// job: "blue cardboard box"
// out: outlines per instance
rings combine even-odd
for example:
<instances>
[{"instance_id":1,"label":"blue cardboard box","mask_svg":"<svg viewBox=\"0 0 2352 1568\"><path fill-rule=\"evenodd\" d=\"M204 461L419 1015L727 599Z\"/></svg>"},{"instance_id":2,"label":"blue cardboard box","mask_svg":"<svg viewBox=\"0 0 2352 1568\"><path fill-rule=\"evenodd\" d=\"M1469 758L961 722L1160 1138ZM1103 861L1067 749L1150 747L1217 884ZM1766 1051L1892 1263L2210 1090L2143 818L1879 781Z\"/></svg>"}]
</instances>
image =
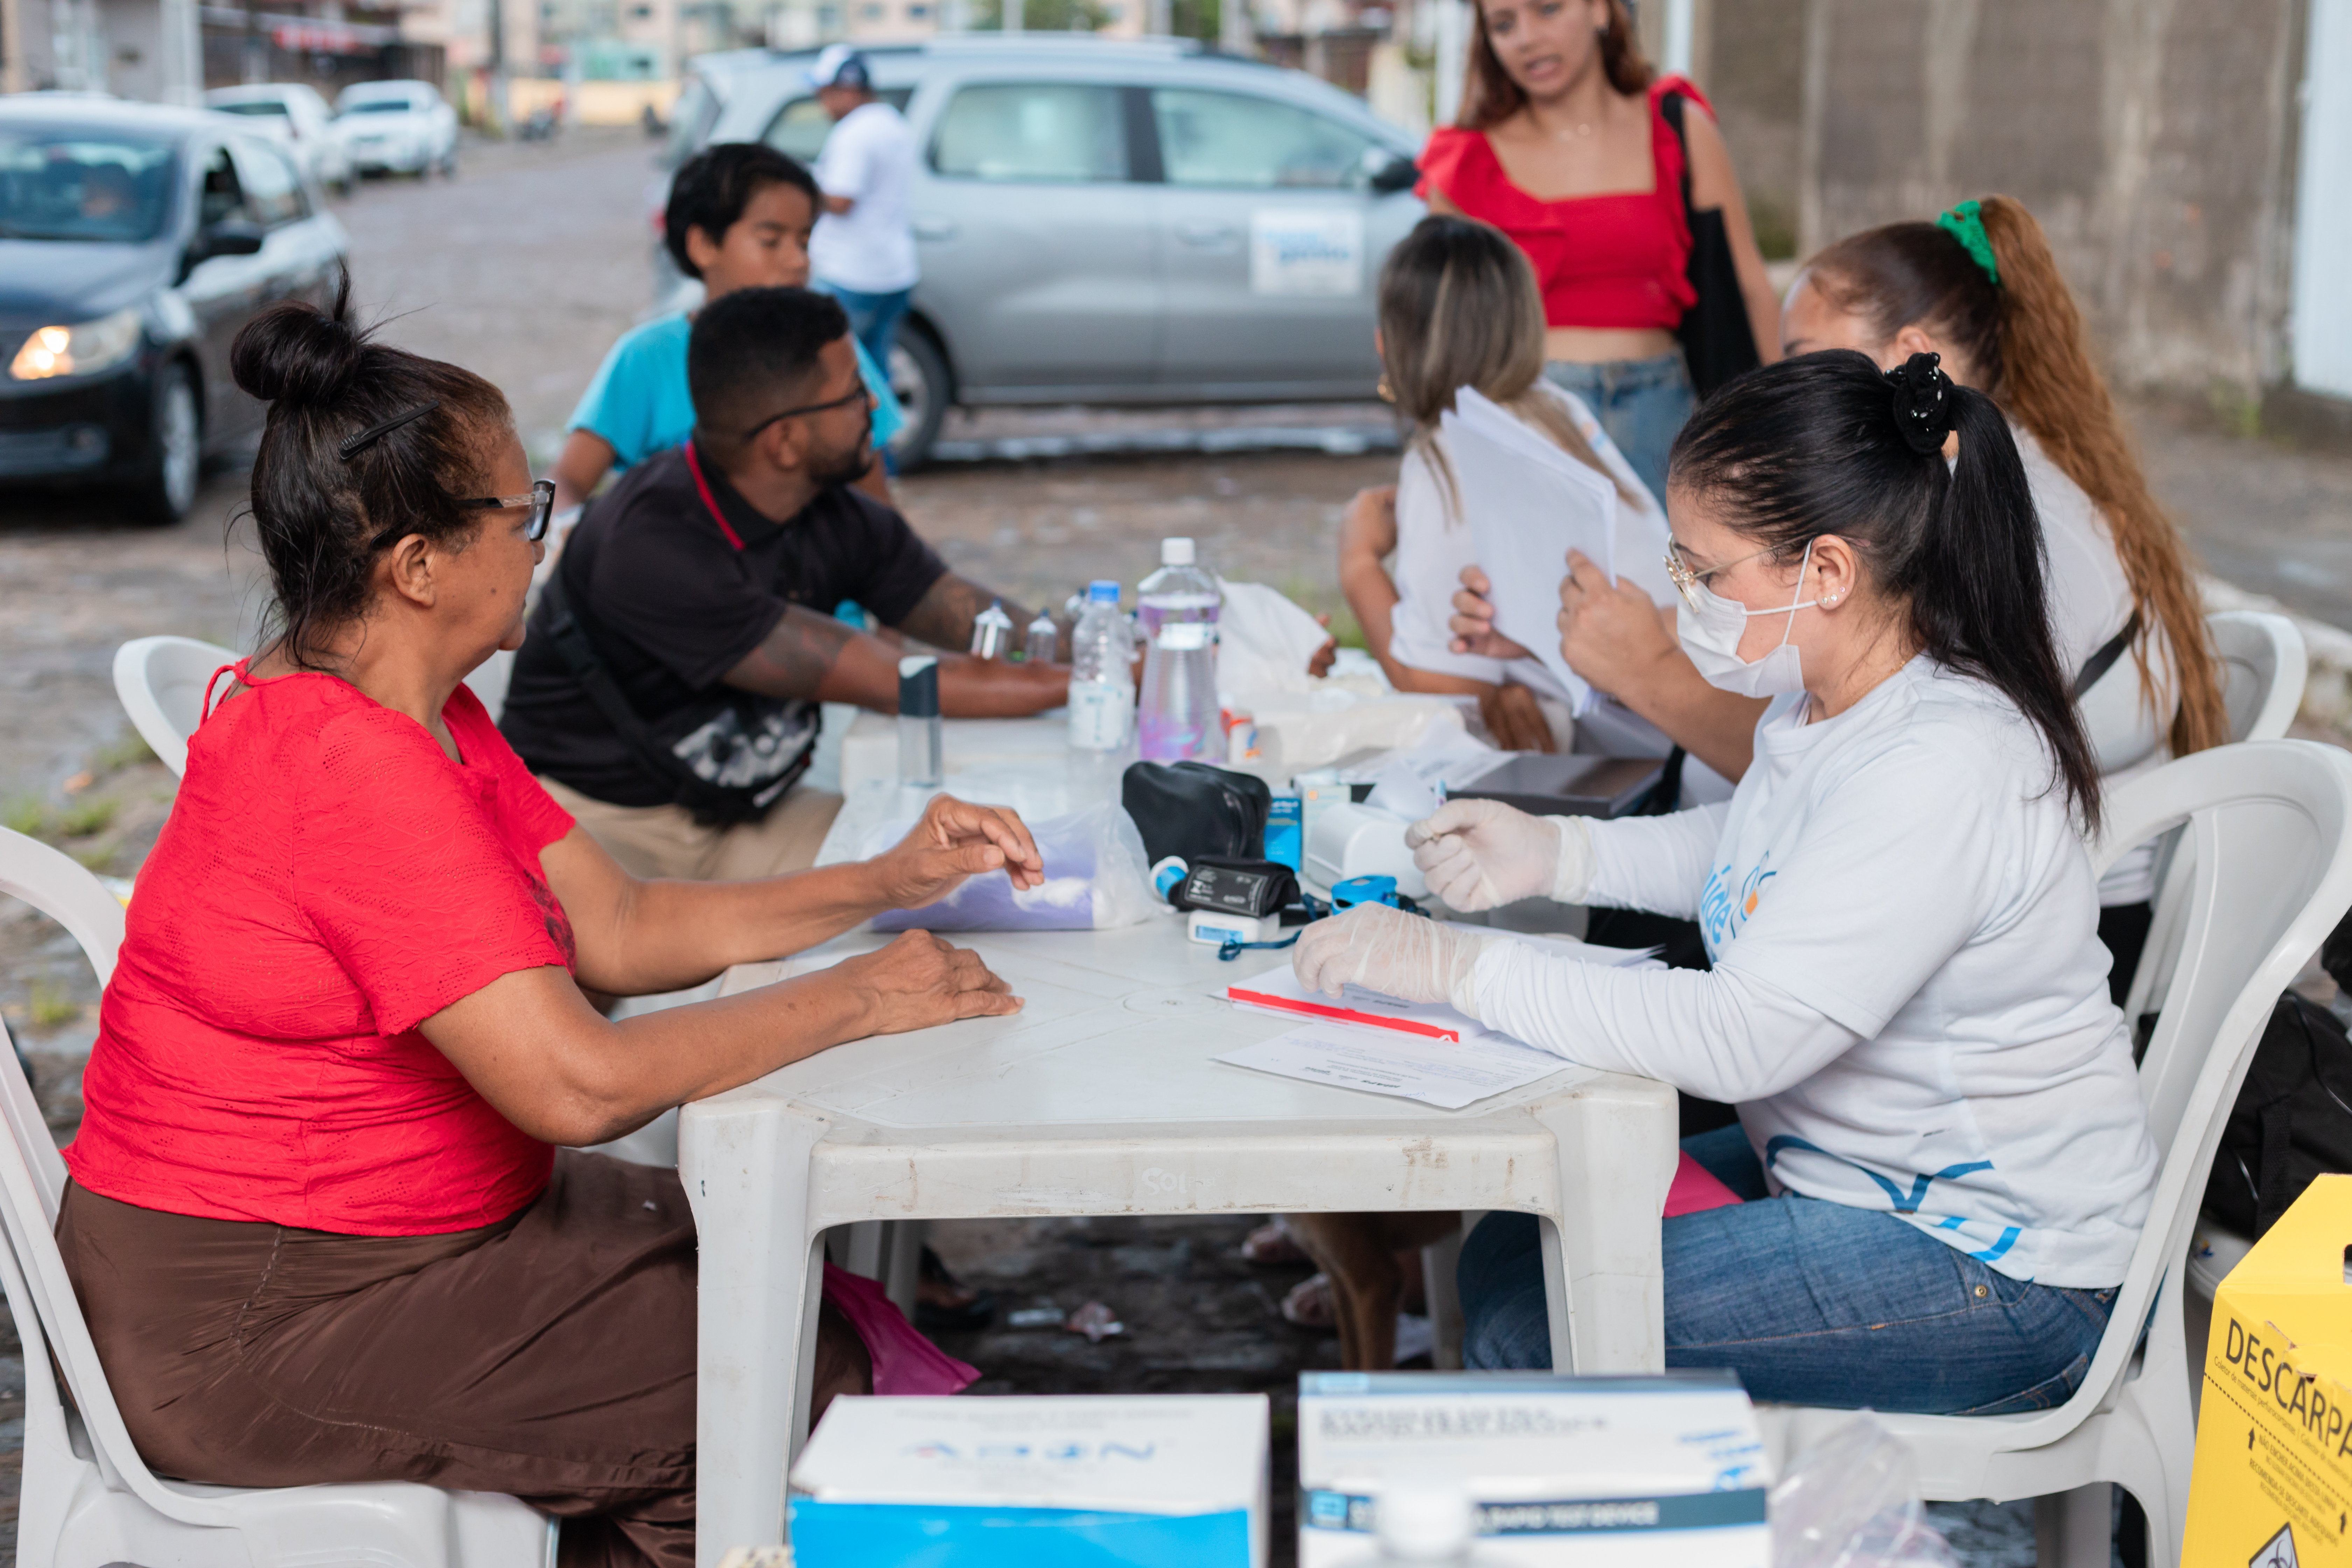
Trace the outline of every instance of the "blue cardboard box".
<instances>
[{"instance_id":1,"label":"blue cardboard box","mask_svg":"<svg viewBox=\"0 0 2352 1568\"><path fill-rule=\"evenodd\" d=\"M1268 1404L1255 1394L965 1398L836 1398L791 1472L790 1531L797 1568L1261 1568L1267 1552Z\"/></svg>"}]
</instances>

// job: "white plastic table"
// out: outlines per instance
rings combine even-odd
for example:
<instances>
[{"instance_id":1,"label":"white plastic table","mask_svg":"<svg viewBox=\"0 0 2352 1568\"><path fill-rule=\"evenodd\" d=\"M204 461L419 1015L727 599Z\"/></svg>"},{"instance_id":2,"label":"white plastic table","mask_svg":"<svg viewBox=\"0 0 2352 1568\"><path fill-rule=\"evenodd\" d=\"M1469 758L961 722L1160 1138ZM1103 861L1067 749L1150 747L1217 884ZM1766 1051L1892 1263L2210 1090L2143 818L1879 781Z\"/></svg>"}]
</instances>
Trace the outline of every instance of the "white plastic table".
<instances>
[{"instance_id":1,"label":"white plastic table","mask_svg":"<svg viewBox=\"0 0 2352 1568\"><path fill-rule=\"evenodd\" d=\"M844 1045L683 1110L678 1166L699 1228L698 1564L710 1568L729 1548L782 1542L787 1467L804 1438L823 1232L860 1222L982 1216L1506 1209L1540 1216L1555 1366L1586 1373L1663 1368L1660 1217L1676 1160L1675 1093L1663 1083L1577 1068L1456 1111L1260 1074L1212 1058L1292 1026L1280 1016L1232 1007L1217 993L1281 956L1257 952L1226 964L1166 917L1141 925L1110 931L973 934L967 942L1028 1001L1023 1013ZM885 938L854 932L797 959L731 971L726 989L739 991L872 948Z\"/></svg>"}]
</instances>

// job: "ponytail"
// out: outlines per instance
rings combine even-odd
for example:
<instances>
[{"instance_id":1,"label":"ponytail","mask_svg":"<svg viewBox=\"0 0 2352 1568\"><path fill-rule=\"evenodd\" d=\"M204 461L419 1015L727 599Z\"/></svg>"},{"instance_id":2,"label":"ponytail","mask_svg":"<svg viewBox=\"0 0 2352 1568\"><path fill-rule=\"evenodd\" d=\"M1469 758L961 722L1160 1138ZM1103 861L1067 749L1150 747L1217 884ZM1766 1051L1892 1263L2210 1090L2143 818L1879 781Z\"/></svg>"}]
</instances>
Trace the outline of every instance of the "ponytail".
<instances>
[{"instance_id":1,"label":"ponytail","mask_svg":"<svg viewBox=\"0 0 2352 1568\"><path fill-rule=\"evenodd\" d=\"M2148 489L2129 437L2091 352L2087 330L2040 226L2023 205L1995 195L1955 208L1938 223L1895 223L1849 237L1819 253L1807 270L1827 302L1864 317L1877 342L1891 342L1905 325L1922 325L1969 362L1978 381L2098 508L2109 529L2142 626L2132 649L2144 696L2159 717L2169 708L2171 750L2176 756L2223 743L2229 737L2218 659L2210 647L2188 547ZM2160 630L2170 648L2179 690L2164 691L2150 661L2151 640Z\"/></svg>"},{"instance_id":2,"label":"ponytail","mask_svg":"<svg viewBox=\"0 0 2352 1568\"><path fill-rule=\"evenodd\" d=\"M2173 651L2179 688L2170 736L2174 755L2183 755L2228 742L2229 730L2217 659L2212 652L2187 547L2148 488L2104 377L2093 361L2084 323L2038 223L2021 203L1994 195L1979 203L1982 226L1999 264L2000 304L1999 399L2105 515L2143 626L2131 649L2147 694L2157 694L2147 650L2158 626Z\"/></svg>"},{"instance_id":3,"label":"ponytail","mask_svg":"<svg viewBox=\"0 0 2352 1568\"><path fill-rule=\"evenodd\" d=\"M1834 534L1857 549L1880 590L1900 609L1911 644L1943 667L1982 681L2008 698L2041 736L2075 815L2086 832L2096 831L2101 814L2099 770L2050 635L2043 582L2042 539L2028 482L2005 416L1990 397L1950 382L1934 354L1915 354L1904 367L1883 374L1861 353L1833 350L1781 361L1733 382L1702 405L1674 444L1670 482L1718 506L1727 523L1788 563L1816 539ZM1942 450L1949 435L1958 435L1958 460L1948 467Z\"/></svg>"}]
</instances>

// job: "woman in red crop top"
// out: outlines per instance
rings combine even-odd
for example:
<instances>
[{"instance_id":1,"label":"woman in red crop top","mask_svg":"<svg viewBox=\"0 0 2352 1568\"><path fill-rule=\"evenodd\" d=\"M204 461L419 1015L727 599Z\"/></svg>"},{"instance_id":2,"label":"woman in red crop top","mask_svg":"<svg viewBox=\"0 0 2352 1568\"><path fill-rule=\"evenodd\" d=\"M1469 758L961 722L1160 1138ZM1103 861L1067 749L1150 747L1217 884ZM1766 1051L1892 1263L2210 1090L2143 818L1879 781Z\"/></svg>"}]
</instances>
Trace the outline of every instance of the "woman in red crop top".
<instances>
[{"instance_id":1,"label":"woman in red crop top","mask_svg":"<svg viewBox=\"0 0 2352 1568\"><path fill-rule=\"evenodd\" d=\"M1691 239L1682 193L1685 152L1659 107L1668 91L1683 95L1693 203L1700 211L1721 206L1759 353L1766 363L1780 356L1777 306L1723 140L1696 89L1679 78L1655 79L1639 52L1623 0L1479 0L1458 122L1433 132L1422 156L1420 193L1434 211L1473 217L1501 228L1529 256L1543 292L1547 324L1547 377L1588 405L1654 496L1664 498L1667 453L1694 401L1675 331L1696 296L1686 276Z\"/></svg>"},{"instance_id":2,"label":"woman in red crop top","mask_svg":"<svg viewBox=\"0 0 2352 1568\"><path fill-rule=\"evenodd\" d=\"M637 880L625 872L538 785L461 680L496 648L516 647L548 511L499 390L461 369L372 342L347 321L349 279L331 314L298 302L266 312L238 336L231 359L237 384L272 405L253 475L252 510L283 630L263 653L236 664L192 740L182 792L142 875L89 1066L58 1239L131 1436L157 1471L193 1481L255 1487L394 1479L516 1494L560 1518L564 1568L694 1563L696 1259L694 1222L677 1173L582 1152L678 1104L745 1082L841 1041L1019 1007L974 954L919 932L823 971L737 996L608 1023L582 993L657 994L699 984L730 963L801 950L886 909L922 905L982 869L1040 881L1036 847L1017 816L940 797L908 839L875 860L733 884ZM817 1393L891 1389L908 1358L937 1357L936 1389L971 1370L877 1329L873 1355L831 1300L819 1315Z\"/></svg>"}]
</instances>

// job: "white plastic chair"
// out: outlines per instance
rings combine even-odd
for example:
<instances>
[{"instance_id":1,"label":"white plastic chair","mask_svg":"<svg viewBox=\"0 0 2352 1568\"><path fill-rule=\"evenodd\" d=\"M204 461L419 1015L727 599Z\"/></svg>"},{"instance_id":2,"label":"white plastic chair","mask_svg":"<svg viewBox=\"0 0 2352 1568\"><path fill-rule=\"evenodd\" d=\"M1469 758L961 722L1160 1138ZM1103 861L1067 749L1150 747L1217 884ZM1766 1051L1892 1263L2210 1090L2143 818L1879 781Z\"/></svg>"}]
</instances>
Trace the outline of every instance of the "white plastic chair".
<instances>
[{"instance_id":1,"label":"white plastic chair","mask_svg":"<svg viewBox=\"0 0 2352 1568\"><path fill-rule=\"evenodd\" d=\"M188 739L202 717L205 684L222 666L234 663L239 657L235 651L193 638L171 636L137 638L120 647L113 663L113 677L118 697L139 733L175 775L184 775Z\"/></svg>"},{"instance_id":2,"label":"white plastic chair","mask_svg":"<svg viewBox=\"0 0 2352 1568\"><path fill-rule=\"evenodd\" d=\"M556 1556L556 1522L506 1494L452 1492L408 1483L342 1484L259 1490L194 1485L156 1478L135 1450L102 1370L53 1234L67 1171L2 1026L0 1029L0 1115L9 1131L0 1149L0 1275L22 1346L26 1386L17 1563L24 1568L86 1568L132 1563L147 1568L306 1568L363 1563L374 1568L552 1568ZM110 978L123 931L123 910L87 871L58 850L0 828L0 889L62 923L80 944L102 982Z\"/></svg>"},{"instance_id":3,"label":"white plastic chair","mask_svg":"<svg viewBox=\"0 0 2352 1568\"><path fill-rule=\"evenodd\" d=\"M2263 612L2240 610L2215 612L2207 617L2208 629L2222 666L2225 702L2232 742L2284 739L2299 709L2307 679L2308 661L2305 640L2294 622L2285 616Z\"/></svg>"},{"instance_id":4,"label":"white plastic chair","mask_svg":"<svg viewBox=\"0 0 2352 1568\"><path fill-rule=\"evenodd\" d=\"M2109 1483L2124 1484L2141 1503L2148 1521L2148 1562L2171 1568L2185 1528L2193 1440L2190 1371L2184 1341L2180 1268L2222 1125L2276 997L2352 903L2352 752L2307 742L2272 741L2217 748L2171 763L2117 790L2107 803L2107 829L2094 860L2103 869L2124 848L2179 825L2197 853L2187 873L2185 948L2160 998L2161 1016L2138 1073L2160 1166L2151 1210L2089 1372L2073 1397L2055 1410L2012 1415L1969 1417L1881 1415L1885 1426L1911 1444L1929 1500L2036 1497L2062 1568L2103 1568L2109 1560ZM1767 1440L1782 1464L1852 1413L1775 1406L1764 1412Z\"/></svg>"}]
</instances>

